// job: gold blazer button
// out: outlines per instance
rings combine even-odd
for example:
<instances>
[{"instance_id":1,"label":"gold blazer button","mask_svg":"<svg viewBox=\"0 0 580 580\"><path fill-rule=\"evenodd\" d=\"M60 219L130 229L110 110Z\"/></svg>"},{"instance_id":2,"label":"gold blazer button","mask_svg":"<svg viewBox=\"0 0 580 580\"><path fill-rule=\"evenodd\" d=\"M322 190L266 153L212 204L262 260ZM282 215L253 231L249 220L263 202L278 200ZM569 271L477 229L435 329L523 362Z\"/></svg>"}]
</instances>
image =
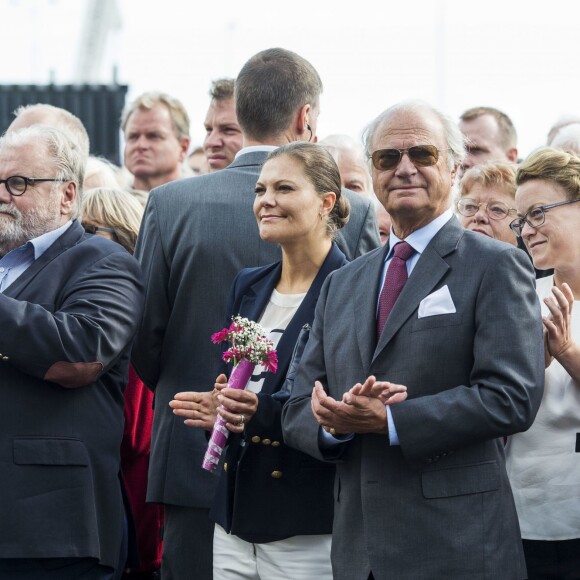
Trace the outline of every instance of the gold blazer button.
<instances>
[{"instance_id":1,"label":"gold blazer button","mask_svg":"<svg viewBox=\"0 0 580 580\"><path fill-rule=\"evenodd\" d=\"M277 479L283 478L282 477L283 473L280 471L274 471L271 473L271 477Z\"/></svg>"}]
</instances>

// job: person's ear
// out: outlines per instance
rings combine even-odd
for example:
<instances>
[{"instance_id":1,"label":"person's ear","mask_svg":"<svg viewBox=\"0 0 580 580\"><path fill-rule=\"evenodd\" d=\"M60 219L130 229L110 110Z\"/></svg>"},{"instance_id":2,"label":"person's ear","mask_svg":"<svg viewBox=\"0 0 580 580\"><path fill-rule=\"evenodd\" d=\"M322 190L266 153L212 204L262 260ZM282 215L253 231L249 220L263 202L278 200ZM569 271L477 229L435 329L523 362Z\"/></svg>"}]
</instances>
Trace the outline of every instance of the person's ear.
<instances>
[{"instance_id":1,"label":"person's ear","mask_svg":"<svg viewBox=\"0 0 580 580\"><path fill-rule=\"evenodd\" d=\"M60 205L61 211L61 215L70 215L73 210L78 192L76 183L70 181L66 183L66 187L62 191L62 196Z\"/></svg>"},{"instance_id":2,"label":"person's ear","mask_svg":"<svg viewBox=\"0 0 580 580\"><path fill-rule=\"evenodd\" d=\"M180 155L179 160L180 162L184 161L188 151L190 143L190 138L188 137L181 137L183 138L179 138L180 150Z\"/></svg>"},{"instance_id":3,"label":"person's ear","mask_svg":"<svg viewBox=\"0 0 580 580\"><path fill-rule=\"evenodd\" d=\"M517 163L518 157L518 150L516 147L512 147L506 151L506 156L509 161L513 163Z\"/></svg>"},{"instance_id":4,"label":"person's ear","mask_svg":"<svg viewBox=\"0 0 580 580\"><path fill-rule=\"evenodd\" d=\"M458 170L459 170L460 165L456 163L451 171L451 183L452 187L454 185Z\"/></svg>"},{"instance_id":5,"label":"person's ear","mask_svg":"<svg viewBox=\"0 0 580 580\"><path fill-rule=\"evenodd\" d=\"M337 195L333 192L326 192L322 197L322 209L321 211L328 215L330 214L336 202Z\"/></svg>"},{"instance_id":6,"label":"person's ear","mask_svg":"<svg viewBox=\"0 0 580 580\"><path fill-rule=\"evenodd\" d=\"M300 140L310 141L314 135L311 127L309 122L309 118L311 113L312 108L310 104L306 104L300 108L296 117L296 133L303 138Z\"/></svg>"}]
</instances>

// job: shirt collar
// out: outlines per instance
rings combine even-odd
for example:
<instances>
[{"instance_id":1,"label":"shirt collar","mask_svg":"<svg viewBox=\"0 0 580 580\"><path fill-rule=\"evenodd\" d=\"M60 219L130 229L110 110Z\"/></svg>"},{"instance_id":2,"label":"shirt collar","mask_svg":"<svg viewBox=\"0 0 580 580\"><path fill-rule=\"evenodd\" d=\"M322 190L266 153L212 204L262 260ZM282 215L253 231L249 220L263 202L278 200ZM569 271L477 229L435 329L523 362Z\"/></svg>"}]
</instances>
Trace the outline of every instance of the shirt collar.
<instances>
[{"instance_id":1,"label":"shirt collar","mask_svg":"<svg viewBox=\"0 0 580 580\"><path fill-rule=\"evenodd\" d=\"M54 230L48 232L30 240L24 245L30 244L34 249L34 259L36 260L41 257L56 240L73 224L70 220L62 226Z\"/></svg>"},{"instance_id":2,"label":"shirt collar","mask_svg":"<svg viewBox=\"0 0 580 580\"><path fill-rule=\"evenodd\" d=\"M248 146L243 148L236 153L235 158L236 160L240 156L247 153L262 152L269 152L273 151L278 148L278 146L262 145L257 145L253 146Z\"/></svg>"},{"instance_id":3,"label":"shirt collar","mask_svg":"<svg viewBox=\"0 0 580 580\"><path fill-rule=\"evenodd\" d=\"M453 211L449 209L429 223L421 228L411 233L404 241L408 242L418 254L422 254L425 249L432 239L439 231L453 216ZM389 251L386 257L386 261L391 258L396 244L402 240L395 235L392 227L391 227L389 239Z\"/></svg>"}]
</instances>

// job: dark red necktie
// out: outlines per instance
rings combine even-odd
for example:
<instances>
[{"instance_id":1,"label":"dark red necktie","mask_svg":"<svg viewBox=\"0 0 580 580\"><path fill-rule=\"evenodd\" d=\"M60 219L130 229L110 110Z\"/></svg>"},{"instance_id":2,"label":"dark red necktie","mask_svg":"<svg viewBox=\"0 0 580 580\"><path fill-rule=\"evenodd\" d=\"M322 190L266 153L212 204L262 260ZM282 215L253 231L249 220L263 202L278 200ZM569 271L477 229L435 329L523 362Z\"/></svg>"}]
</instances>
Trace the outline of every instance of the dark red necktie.
<instances>
[{"instance_id":1,"label":"dark red necktie","mask_svg":"<svg viewBox=\"0 0 580 580\"><path fill-rule=\"evenodd\" d=\"M406 262L416 251L405 241L397 243L394 247L393 256L388 267L383 287L380 295L377 320L377 341L383 330L386 321L392 309L408 278Z\"/></svg>"}]
</instances>

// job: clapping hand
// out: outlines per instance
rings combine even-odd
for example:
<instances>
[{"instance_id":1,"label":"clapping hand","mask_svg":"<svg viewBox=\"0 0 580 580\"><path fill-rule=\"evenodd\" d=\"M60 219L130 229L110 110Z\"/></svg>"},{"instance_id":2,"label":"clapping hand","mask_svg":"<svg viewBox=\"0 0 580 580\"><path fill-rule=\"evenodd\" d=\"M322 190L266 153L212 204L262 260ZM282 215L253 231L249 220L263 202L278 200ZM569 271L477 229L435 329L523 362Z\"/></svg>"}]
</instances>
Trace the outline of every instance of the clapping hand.
<instances>
[{"instance_id":1,"label":"clapping hand","mask_svg":"<svg viewBox=\"0 0 580 580\"><path fill-rule=\"evenodd\" d=\"M359 382L343 395L343 401L348 404L352 404L354 397L362 396L378 398L384 405L391 405L403 401L407 398L407 387L386 381L377 381L375 377L371 375L362 386Z\"/></svg>"},{"instance_id":2,"label":"clapping hand","mask_svg":"<svg viewBox=\"0 0 580 580\"><path fill-rule=\"evenodd\" d=\"M357 383L344 395L342 401L337 401L325 392L320 382L316 381L311 402L313 414L318 422L324 429L332 434L369 433L387 433L386 411L385 405L403 401L406 397L406 387L376 380L375 376L369 376L363 384Z\"/></svg>"},{"instance_id":3,"label":"clapping hand","mask_svg":"<svg viewBox=\"0 0 580 580\"><path fill-rule=\"evenodd\" d=\"M563 283L559 289L556 285L552 289L552 296L543 299L550 313L549 316L543 317L545 343L547 354L551 357L558 359L574 344L571 332L571 317L574 300L573 294L568 284ZM546 361L548 366L551 359Z\"/></svg>"}]
</instances>

